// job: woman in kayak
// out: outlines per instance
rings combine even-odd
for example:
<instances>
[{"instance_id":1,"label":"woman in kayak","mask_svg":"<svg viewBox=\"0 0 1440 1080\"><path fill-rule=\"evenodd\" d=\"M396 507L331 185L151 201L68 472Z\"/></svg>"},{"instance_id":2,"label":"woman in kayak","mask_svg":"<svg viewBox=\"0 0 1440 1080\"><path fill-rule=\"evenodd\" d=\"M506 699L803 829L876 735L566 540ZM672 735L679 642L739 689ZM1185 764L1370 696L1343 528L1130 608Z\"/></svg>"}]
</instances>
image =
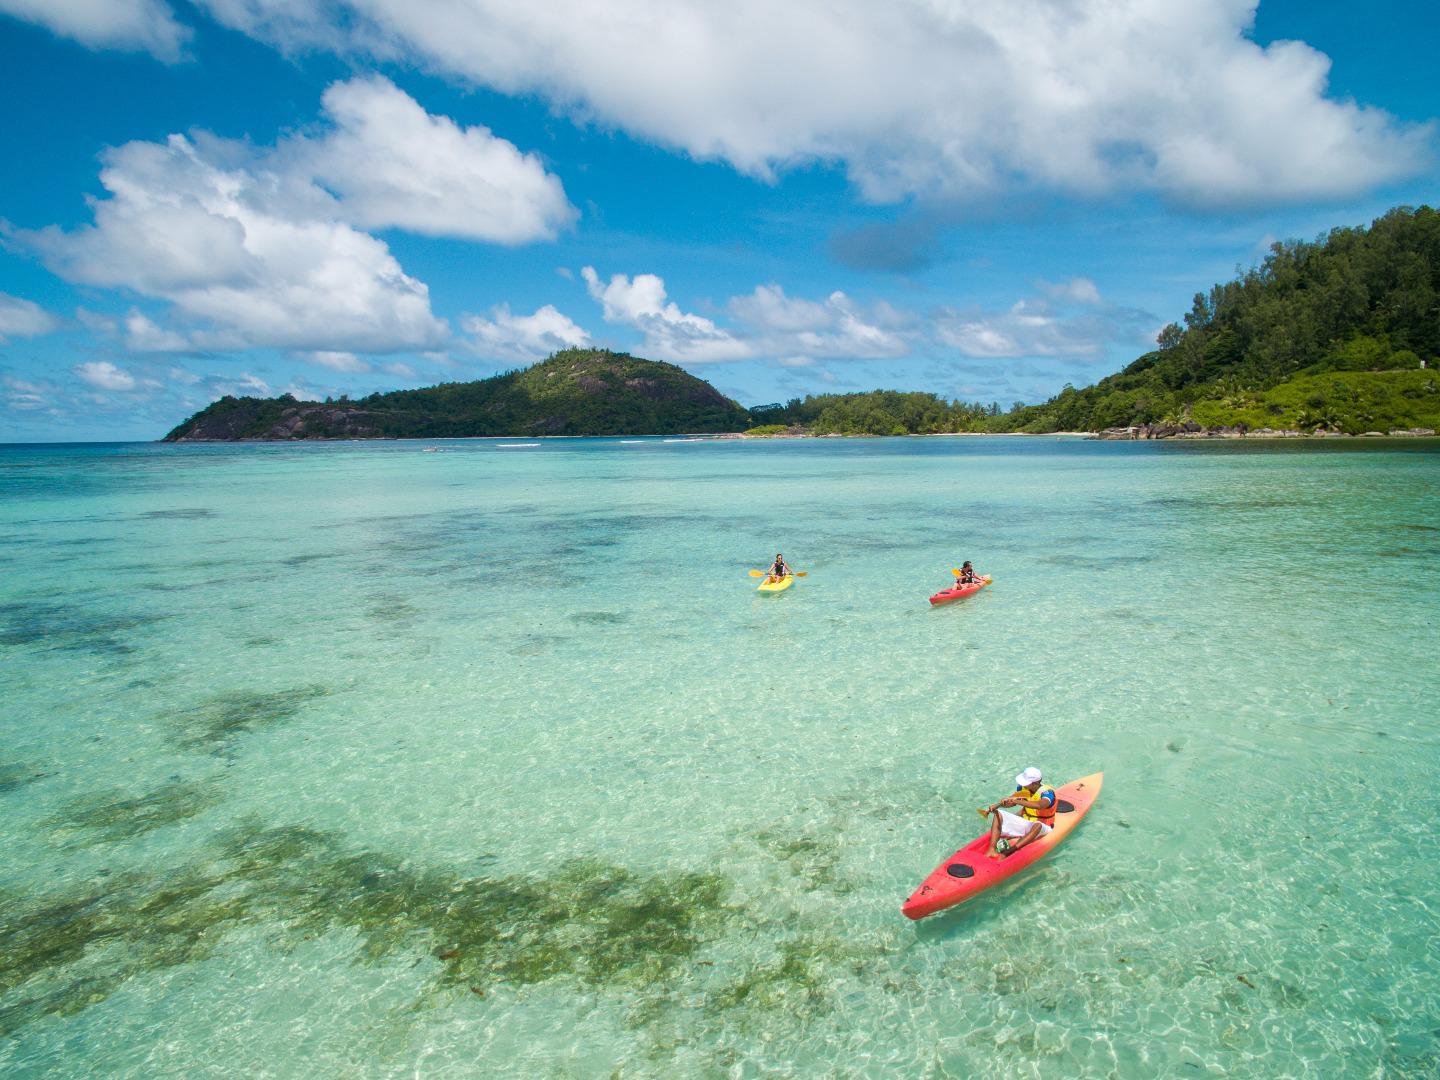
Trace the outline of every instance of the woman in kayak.
<instances>
[{"instance_id":1,"label":"woman in kayak","mask_svg":"<svg viewBox=\"0 0 1440 1080\"><path fill-rule=\"evenodd\" d=\"M974 572L971 561L966 560L962 565L957 581L958 585L978 584L981 580Z\"/></svg>"},{"instance_id":2,"label":"woman in kayak","mask_svg":"<svg viewBox=\"0 0 1440 1080\"><path fill-rule=\"evenodd\" d=\"M774 561L768 571L768 582L775 583L789 576L793 576L793 571L784 560L783 555L778 552Z\"/></svg>"},{"instance_id":3,"label":"woman in kayak","mask_svg":"<svg viewBox=\"0 0 1440 1080\"><path fill-rule=\"evenodd\" d=\"M1050 832L1053 825L1057 797L1053 788L1043 784L1041 769L1029 767L1015 777L1016 789L1015 794L992 805L986 812L991 819L988 856L997 859L1020 849Z\"/></svg>"}]
</instances>

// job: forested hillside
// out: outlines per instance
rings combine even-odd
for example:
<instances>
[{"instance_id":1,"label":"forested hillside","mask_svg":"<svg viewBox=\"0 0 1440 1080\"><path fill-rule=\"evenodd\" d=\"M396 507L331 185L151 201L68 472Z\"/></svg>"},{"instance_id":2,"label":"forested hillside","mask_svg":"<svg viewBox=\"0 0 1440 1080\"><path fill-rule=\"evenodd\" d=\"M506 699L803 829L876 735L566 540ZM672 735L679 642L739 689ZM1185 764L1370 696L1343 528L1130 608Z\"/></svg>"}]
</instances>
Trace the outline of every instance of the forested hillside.
<instances>
[{"instance_id":1,"label":"forested hillside","mask_svg":"<svg viewBox=\"0 0 1440 1080\"><path fill-rule=\"evenodd\" d=\"M1440 376L1413 374L1440 359L1440 212L1425 207L1394 209L1365 228L1337 228L1317 241L1275 244L1262 264L1195 297L1190 311L1159 334L1158 348L1090 388L1065 390L1045 404L1018 410L989 423L990 430L1096 430L1117 426L1193 419L1208 425L1251 423L1264 416L1276 427L1287 421L1305 428L1326 427L1353 433L1388 426L1434 425L1440 414ZM1280 390L1285 383L1305 379L1291 394Z\"/></svg>"},{"instance_id":2,"label":"forested hillside","mask_svg":"<svg viewBox=\"0 0 1440 1080\"><path fill-rule=\"evenodd\" d=\"M530 368L481 380L322 402L302 402L288 396L266 399L224 397L182 423L165 437L167 441L288 440L314 438L389 438L530 435L621 435L737 431L748 425L748 414L741 406L679 367L600 349L567 349Z\"/></svg>"}]
</instances>

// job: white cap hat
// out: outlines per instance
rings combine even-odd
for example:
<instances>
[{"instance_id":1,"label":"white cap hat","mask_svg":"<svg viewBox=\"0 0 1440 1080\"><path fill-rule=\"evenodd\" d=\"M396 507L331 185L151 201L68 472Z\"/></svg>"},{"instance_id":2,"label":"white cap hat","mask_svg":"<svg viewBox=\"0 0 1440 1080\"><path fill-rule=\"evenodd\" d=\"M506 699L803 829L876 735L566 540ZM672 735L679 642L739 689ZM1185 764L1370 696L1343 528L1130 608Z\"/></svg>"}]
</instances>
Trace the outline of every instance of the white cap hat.
<instances>
[{"instance_id":1,"label":"white cap hat","mask_svg":"<svg viewBox=\"0 0 1440 1080\"><path fill-rule=\"evenodd\" d=\"M1042 780L1042 773L1040 769L1032 766L1025 769L1015 777L1015 781L1018 787L1027 787Z\"/></svg>"}]
</instances>

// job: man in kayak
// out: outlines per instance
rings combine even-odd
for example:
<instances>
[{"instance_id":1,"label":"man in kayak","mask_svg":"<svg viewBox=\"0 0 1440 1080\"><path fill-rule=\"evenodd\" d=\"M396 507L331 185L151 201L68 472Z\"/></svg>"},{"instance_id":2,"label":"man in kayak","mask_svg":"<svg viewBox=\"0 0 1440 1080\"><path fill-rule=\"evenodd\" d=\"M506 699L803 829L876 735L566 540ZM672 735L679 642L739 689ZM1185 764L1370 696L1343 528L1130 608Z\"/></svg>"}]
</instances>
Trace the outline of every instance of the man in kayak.
<instances>
[{"instance_id":1,"label":"man in kayak","mask_svg":"<svg viewBox=\"0 0 1440 1080\"><path fill-rule=\"evenodd\" d=\"M793 576L793 572L784 559L782 554L777 553L774 561L768 571L768 582L775 583L788 576Z\"/></svg>"},{"instance_id":2,"label":"man in kayak","mask_svg":"<svg viewBox=\"0 0 1440 1080\"><path fill-rule=\"evenodd\" d=\"M957 578L957 584L961 585L978 584L981 580L974 572L971 561L967 560L962 565L960 572Z\"/></svg>"},{"instance_id":3,"label":"man in kayak","mask_svg":"<svg viewBox=\"0 0 1440 1080\"><path fill-rule=\"evenodd\" d=\"M1015 777L1016 790L1014 795L1003 799L989 807L986 812L991 819L988 857L1001 858L1035 841L1051 831L1057 799L1054 789L1043 783L1041 770L1035 767L1028 767Z\"/></svg>"}]
</instances>

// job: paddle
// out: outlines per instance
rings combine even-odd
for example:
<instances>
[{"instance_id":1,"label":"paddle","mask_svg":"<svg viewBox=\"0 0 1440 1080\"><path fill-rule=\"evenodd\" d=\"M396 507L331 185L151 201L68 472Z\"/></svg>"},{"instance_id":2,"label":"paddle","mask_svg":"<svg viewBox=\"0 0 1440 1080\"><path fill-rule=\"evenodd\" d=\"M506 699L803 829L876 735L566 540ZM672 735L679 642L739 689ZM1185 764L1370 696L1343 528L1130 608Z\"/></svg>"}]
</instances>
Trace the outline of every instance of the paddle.
<instances>
[{"instance_id":1,"label":"paddle","mask_svg":"<svg viewBox=\"0 0 1440 1080\"><path fill-rule=\"evenodd\" d=\"M768 573L753 569L748 571L749 576L753 578L768 577ZM795 577L804 577L808 576L808 572L796 572L791 575Z\"/></svg>"}]
</instances>

